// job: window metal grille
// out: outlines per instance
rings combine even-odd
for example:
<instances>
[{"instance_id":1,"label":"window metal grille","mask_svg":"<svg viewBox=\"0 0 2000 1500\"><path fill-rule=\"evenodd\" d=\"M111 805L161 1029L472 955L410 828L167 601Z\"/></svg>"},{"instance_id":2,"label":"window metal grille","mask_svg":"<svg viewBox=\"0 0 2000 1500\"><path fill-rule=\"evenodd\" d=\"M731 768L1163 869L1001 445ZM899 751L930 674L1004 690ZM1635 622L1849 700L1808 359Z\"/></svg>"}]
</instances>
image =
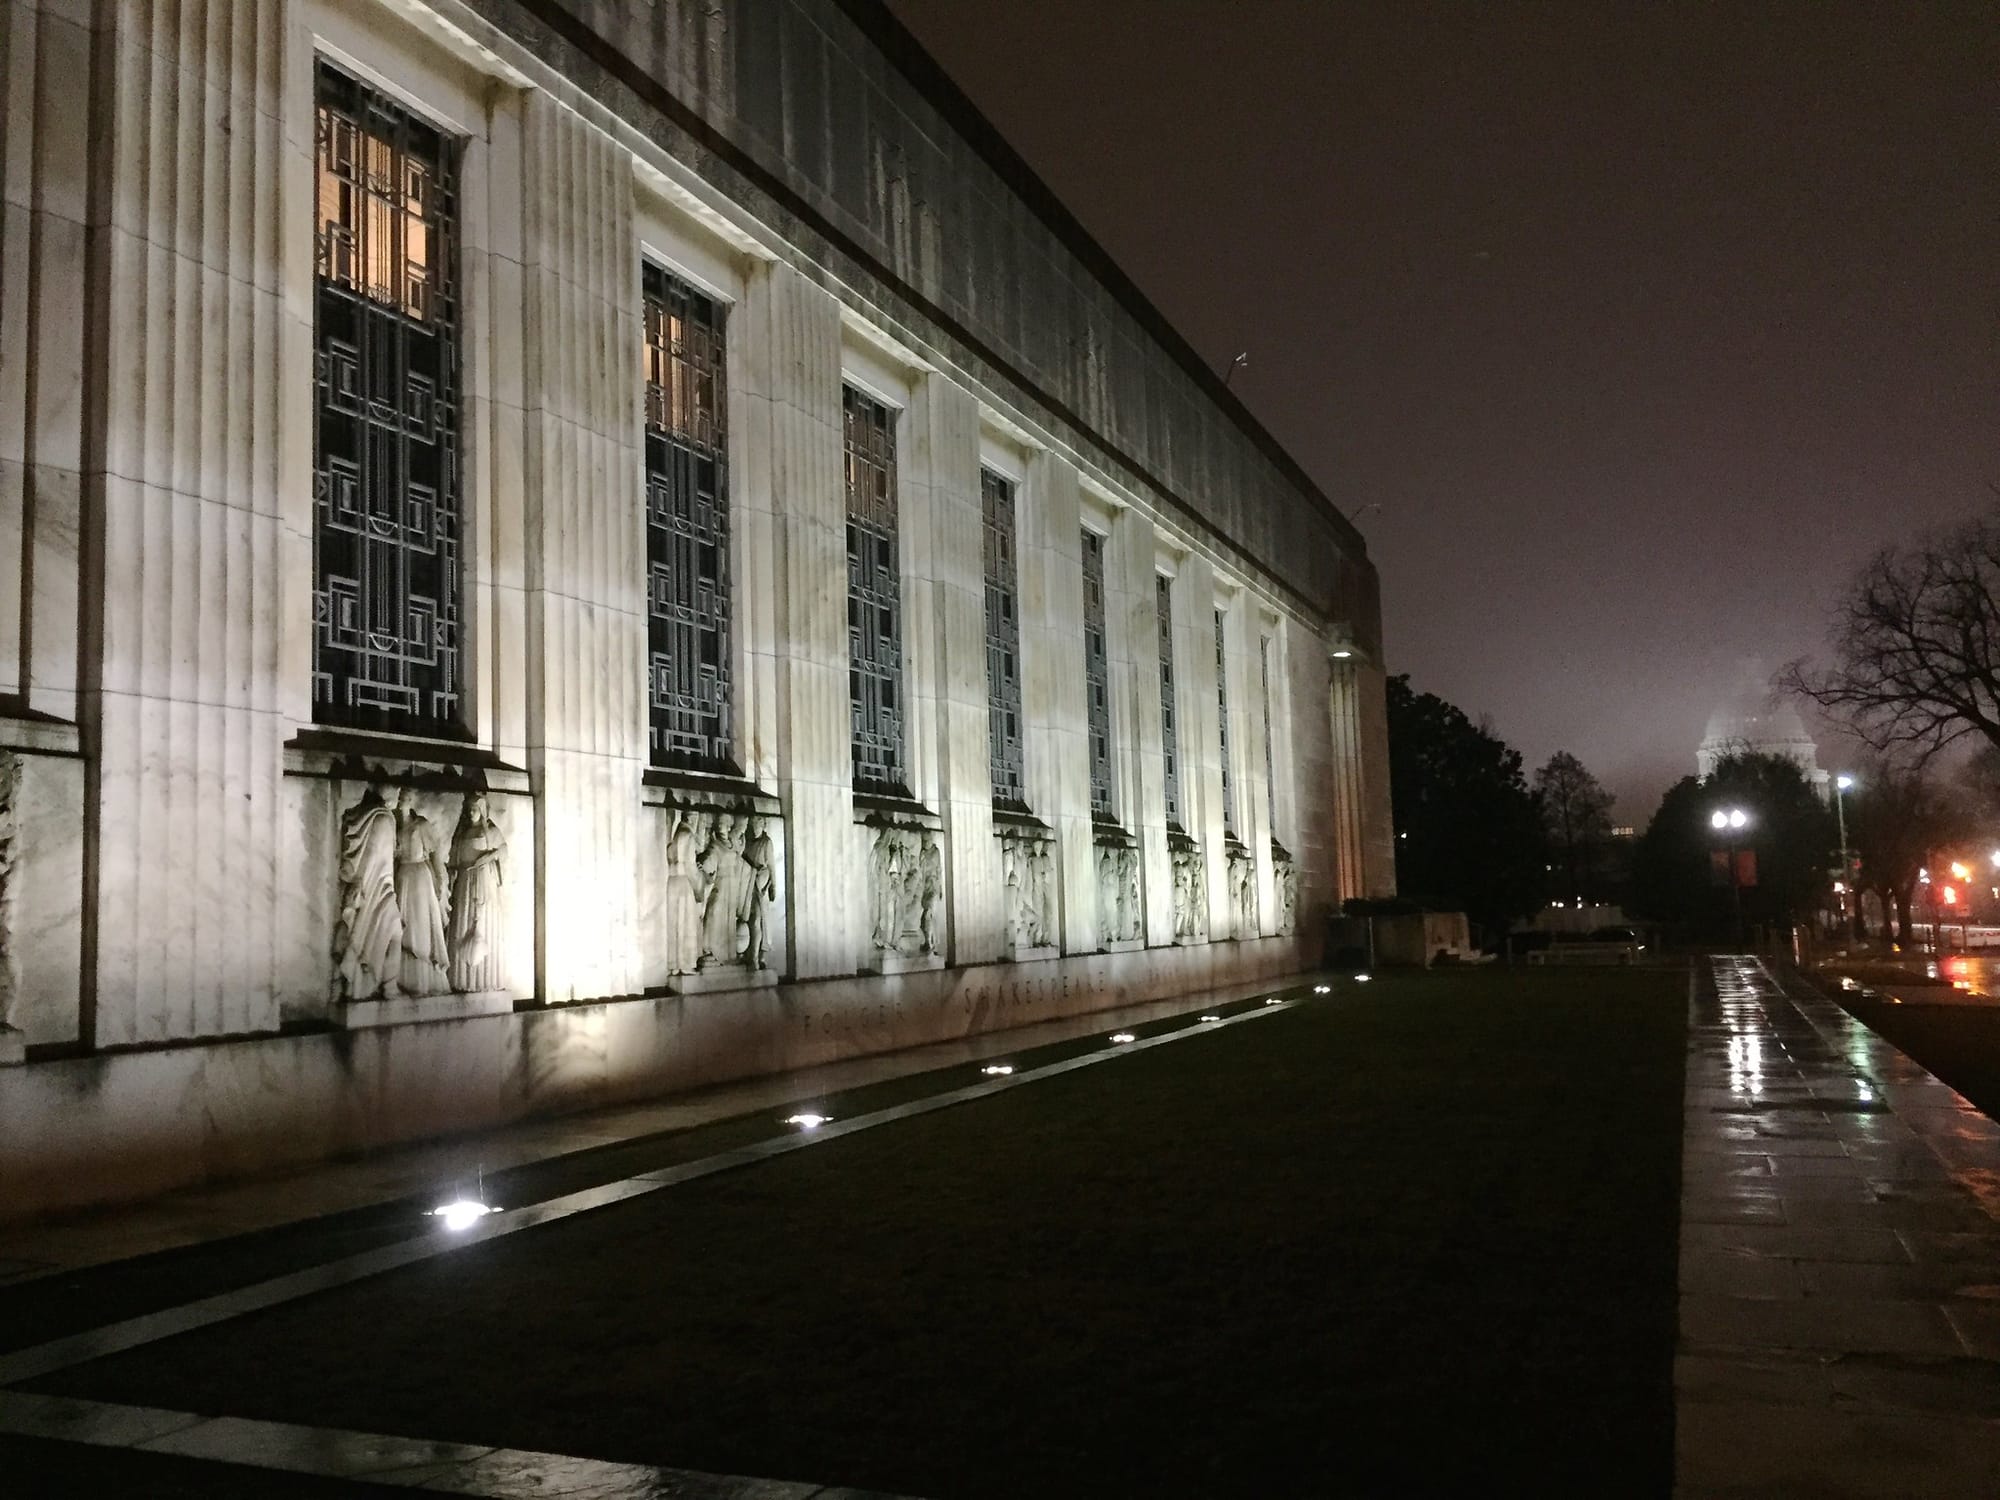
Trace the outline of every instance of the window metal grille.
<instances>
[{"instance_id":1,"label":"window metal grille","mask_svg":"<svg viewBox=\"0 0 2000 1500\"><path fill-rule=\"evenodd\" d=\"M1182 827L1175 702L1172 620L1172 580L1164 575L1156 575L1156 605L1160 683L1161 716L1166 818L1171 826Z\"/></svg>"},{"instance_id":2,"label":"window metal grille","mask_svg":"<svg viewBox=\"0 0 2000 1500\"><path fill-rule=\"evenodd\" d=\"M643 265L646 502L649 636L649 731L651 764L734 772L730 640L731 606L726 444L725 309L661 267Z\"/></svg>"},{"instance_id":3,"label":"window metal grille","mask_svg":"<svg viewBox=\"0 0 2000 1500\"><path fill-rule=\"evenodd\" d=\"M1260 673L1262 704L1262 721L1266 766L1267 794L1267 815L1274 829L1276 825L1277 811L1275 784L1270 677L1270 654L1271 642L1269 637L1260 637Z\"/></svg>"},{"instance_id":4,"label":"window metal grille","mask_svg":"<svg viewBox=\"0 0 2000 1500\"><path fill-rule=\"evenodd\" d=\"M1236 830L1236 812L1230 753L1226 677L1225 638L1225 620L1222 610L1215 610L1215 627L1219 744L1221 771L1221 790L1224 832L1233 835Z\"/></svg>"},{"instance_id":5,"label":"window metal grille","mask_svg":"<svg viewBox=\"0 0 2000 1500\"><path fill-rule=\"evenodd\" d=\"M1094 816L1113 818L1108 654L1105 620L1104 539L1086 528L1082 533L1082 555L1085 664L1090 765L1091 808Z\"/></svg>"},{"instance_id":6,"label":"window metal grille","mask_svg":"<svg viewBox=\"0 0 2000 1500\"><path fill-rule=\"evenodd\" d=\"M456 284L457 142L341 71L321 64L316 83L315 476L313 698L315 720L350 727L462 734L458 302Z\"/></svg>"},{"instance_id":7,"label":"window metal grille","mask_svg":"<svg viewBox=\"0 0 2000 1500\"><path fill-rule=\"evenodd\" d=\"M985 638L989 708L989 757L994 801L1016 807L1025 807L1022 707L1022 679L1018 590L1015 485L991 470L981 469L985 597Z\"/></svg>"},{"instance_id":8,"label":"window metal grille","mask_svg":"<svg viewBox=\"0 0 2000 1500\"><path fill-rule=\"evenodd\" d=\"M847 505L848 613L853 778L856 789L908 795L905 774L894 411L851 387L844 388L845 476Z\"/></svg>"}]
</instances>

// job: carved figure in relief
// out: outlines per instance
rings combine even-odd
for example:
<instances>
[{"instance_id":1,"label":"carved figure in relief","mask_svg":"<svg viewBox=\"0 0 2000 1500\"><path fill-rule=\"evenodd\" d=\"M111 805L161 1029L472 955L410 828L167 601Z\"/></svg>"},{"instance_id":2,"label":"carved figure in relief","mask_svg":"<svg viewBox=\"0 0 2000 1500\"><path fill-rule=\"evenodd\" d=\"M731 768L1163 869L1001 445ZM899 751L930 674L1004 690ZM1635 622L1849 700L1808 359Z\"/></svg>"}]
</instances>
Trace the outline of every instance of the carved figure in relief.
<instances>
[{"instance_id":1,"label":"carved figure in relief","mask_svg":"<svg viewBox=\"0 0 2000 1500\"><path fill-rule=\"evenodd\" d=\"M1176 938L1185 941L1199 940L1205 935L1207 898L1204 861L1199 848L1182 848L1173 852L1173 886Z\"/></svg>"},{"instance_id":2,"label":"carved figure in relief","mask_svg":"<svg viewBox=\"0 0 2000 1500\"><path fill-rule=\"evenodd\" d=\"M1297 898L1297 874L1295 865L1288 861L1280 861L1275 865L1276 931L1282 935L1290 935L1295 931Z\"/></svg>"},{"instance_id":3,"label":"carved figure in relief","mask_svg":"<svg viewBox=\"0 0 2000 1500\"><path fill-rule=\"evenodd\" d=\"M1137 887L1137 850L1104 843L1097 848L1097 862L1099 907L1098 912L1100 941L1128 941L1138 936L1139 898Z\"/></svg>"},{"instance_id":4,"label":"carved figure in relief","mask_svg":"<svg viewBox=\"0 0 2000 1500\"><path fill-rule=\"evenodd\" d=\"M400 795L397 818L395 889L402 922L401 986L406 995L422 997L450 991L444 909L449 887L443 837L434 823L419 810L414 790L406 787Z\"/></svg>"},{"instance_id":5,"label":"carved figure in relief","mask_svg":"<svg viewBox=\"0 0 2000 1500\"><path fill-rule=\"evenodd\" d=\"M505 836L490 812L485 793L468 793L450 854L449 984L453 992L476 993L504 988L506 948L502 889Z\"/></svg>"},{"instance_id":6,"label":"carved figure in relief","mask_svg":"<svg viewBox=\"0 0 2000 1500\"><path fill-rule=\"evenodd\" d=\"M753 970L765 968L769 941L768 926L768 906L775 898L775 850L764 818L753 816L748 819L744 858L749 870L749 881L743 910L746 938L743 957L747 966Z\"/></svg>"},{"instance_id":7,"label":"carved figure in relief","mask_svg":"<svg viewBox=\"0 0 2000 1500\"><path fill-rule=\"evenodd\" d=\"M14 894L13 878L17 859L19 780L19 758L10 752L0 752L0 1030L12 1029L17 984L14 973L13 903Z\"/></svg>"},{"instance_id":8,"label":"carved figure in relief","mask_svg":"<svg viewBox=\"0 0 2000 1500\"><path fill-rule=\"evenodd\" d=\"M360 1000L401 995L403 923L396 887L398 834L396 816L387 803L383 787L371 786L343 817L339 875L341 904L334 935L335 978L340 999Z\"/></svg>"},{"instance_id":9,"label":"carved figure in relief","mask_svg":"<svg viewBox=\"0 0 2000 1500\"><path fill-rule=\"evenodd\" d=\"M1035 873L1034 892L1036 903L1036 946L1051 946L1056 943L1059 930L1056 905L1056 887L1052 851L1049 843L1044 842L1037 845L1031 854L1031 868Z\"/></svg>"},{"instance_id":10,"label":"carved figure in relief","mask_svg":"<svg viewBox=\"0 0 2000 1500\"><path fill-rule=\"evenodd\" d=\"M1258 925L1257 921L1254 862L1247 855L1231 855L1227 861L1226 874L1229 897L1236 937L1245 938L1257 936Z\"/></svg>"},{"instance_id":11,"label":"carved figure in relief","mask_svg":"<svg viewBox=\"0 0 2000 1500\"><path fill-rule=\"evenodd\" d=\"M877 828L872 848L871 941L878 949L895 949L900 938L903 878L902 839L899 831L889 826Z\"/></svg>"},{"instance_id":12,"label":"carved figure in relief","mask_svg":"<svg viewBox=\"0 0 2000 1500\"><path fill-rule=\"evenodd\" d=\"M667 966L672 974L692 973L700 960L703 922L698 880L695 813L681 814L668 840L666 885L664 894Z\"/></svg>"},{"instance_id":13,"label":"carved figure in relief","mask_svg":"<svg viewBox=\"0 0 2000 1500\"><path fill-rule=\"evenodd\" d=\"M937 941L936 923L943 887L942 855L936 836L926 831L922 836L915 874L917 923L923 953L940 952Z\"/></svg>"},{"instance_id":14,"label":"carved figure in relief","mask_svg":"<svg viewBox=\"0 0 2000 1500\"><path fill-rule=\"evenodd\" d=\"M1024 877L1028 859L1028 852L1018 839L1006 838L1001 843L1005 910L1011 938L1016 947L1032 946L1027 911L1027 893L1024 887Z\"/></svg>"},{"instance_id":15,"label":"carved figure in relief","mask_svg":"<svg viewBox=\"0 0 2000 1500\"><path fill-rule=\"evenodd\" d=\"M748 899L751 870L741 851L739 824L734 814L718 813L713 834L696 862L706 880L700 967L706 969L737 962L743 946L742 915Z\"/></svg>"}]
</instances>

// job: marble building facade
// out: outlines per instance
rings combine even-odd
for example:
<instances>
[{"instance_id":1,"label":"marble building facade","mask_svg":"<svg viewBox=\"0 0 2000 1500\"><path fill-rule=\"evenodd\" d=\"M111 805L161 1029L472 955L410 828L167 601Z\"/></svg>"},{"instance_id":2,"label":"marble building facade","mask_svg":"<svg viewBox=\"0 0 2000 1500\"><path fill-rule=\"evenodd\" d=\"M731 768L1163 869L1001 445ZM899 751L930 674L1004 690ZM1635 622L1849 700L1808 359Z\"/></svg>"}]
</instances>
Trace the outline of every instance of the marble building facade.
<instances>
[{"instance_id":1,"label":"marble building facade","mask_svg":"<svg viewBox=\"0 0 2000 1500\"><path fill-rule=\"evenodd\" d=\"M1338 901L1392 890L1377 584L1360 538L873 0L180 0L12 0L0 34L0 1064L0 1214L93 1201L1195 988L1245 988L1310 965Z\"/></svg>"}]
</instances>

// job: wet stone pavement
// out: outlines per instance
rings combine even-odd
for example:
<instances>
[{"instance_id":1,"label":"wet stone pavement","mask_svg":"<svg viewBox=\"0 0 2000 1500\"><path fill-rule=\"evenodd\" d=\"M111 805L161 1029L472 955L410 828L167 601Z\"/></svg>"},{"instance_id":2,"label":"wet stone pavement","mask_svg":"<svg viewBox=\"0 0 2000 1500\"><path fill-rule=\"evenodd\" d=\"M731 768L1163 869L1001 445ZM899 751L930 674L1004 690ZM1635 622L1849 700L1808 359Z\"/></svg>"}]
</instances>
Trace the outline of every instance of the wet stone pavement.
<instances>
[{"instance_id":1,"label":"wet stone pavement","mask_svg":"<svg viewBox=\"0 0 2000 1500\"><path fill-rule=\"evenodd\" d=\"M2000 1494L2000 1127L1898 1050L1797 980L1783 986L1758 959L1731 955L1712 959L1712 986L1696 985L1690 1013L1680 1253L1680 1340L1676 1363L1676 1494L1690 1500L1724 1496L1993 1497Z\"/></svg>"}]
</instances>

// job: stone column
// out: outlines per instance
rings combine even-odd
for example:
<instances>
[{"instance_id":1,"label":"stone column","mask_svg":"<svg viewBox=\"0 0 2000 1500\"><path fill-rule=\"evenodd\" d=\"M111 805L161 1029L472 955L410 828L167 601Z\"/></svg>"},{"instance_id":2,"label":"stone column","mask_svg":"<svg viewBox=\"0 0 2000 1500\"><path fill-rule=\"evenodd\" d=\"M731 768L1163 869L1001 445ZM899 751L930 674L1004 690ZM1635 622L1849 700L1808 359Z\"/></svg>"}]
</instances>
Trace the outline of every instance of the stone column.
<instances>
[{"instance_id":1,"label":"stone column","mask_svg":"<svg viewBox=\"0 0 2000 1500\"><path fill-rule=\"evenodd\" d=\"M769 622L775 726L775 789L785 809L787 911L793 914L788 957L771 959L792 977L809 978L854 972L859 925L866 920L867 886L852 867L852 782L846 617L846 562L839 309L835 299L786 265L773 264L752 275L731 336L741 341L745 432L738 482L743 506L768 518L774 580Z\"/></svg>"},{"instance_id":2,"label":"stone column","mask_svg":"<svg viewBox=\"0 0 2000 1500\"><path fill-rule=\"evenodd\" d=\"M1385 671L1378 665L1364 662L1353 668L1357 719L1357 795L1361 809L1360 818L1362 893L1371 898L1392 898L1396 893L1394 833L1389 791L1390 781Z\"/></svg>"},{"instance_id":3,"label":"stone column","mask_svg":"<svg viewBox=\"0 0 2000 1500\"><path fill-rule=\"evenodd\" d=\"M1212 939L1229 935L1233 930L1228 911L1214 623L1215 579L1211 563L1192 553L1182 561L1175 587L1177 676L1187 713L1179 734L1182 790L1187 813L1186 830L1201 846L1203 882L1207 893L1205 930Z\"/></svg>"},{"instance_id":4,"label":"stone column","mask_svg":"<svg viewBox=\"0 0 2000 1500\"><path fill-rule=\"evenodd\" d=\"M636 834L645 756L645 545L637 383L641 333L630 155L545 94L533 91L522 102L522 495L525 523L528 760L537 790L538 992L550 1002L604 998L640 990Z\"/></svg>"},{"instance_id":5,"label":"stone column","mask_svg":"<svg viewBox=\"0 0 2000 1500\"><path fill-rule=\"evenodd\" d=\"M1091 952L1097 948L1095 855L1091 827L1086 699L1083 674L1080 490L1077 471L1063 459L1043 453L1031 465L1019 533L1021 569L1026 783L1030 808L1056 831L1063 952Z\"/></svg>"},{"instance_id":6,"label":"stone column","mask_svg":"<svg viewBox=\"0 0 2000 1500\"><path fill-rule=\"evenodd\" d=\"M83 728L96 760L86 802L90 831L86 931L95 933L95 1042L105 1046L275 1027L280 748L285 729L276 664L280 613L280 494L310 487L310 464L288 464L284 422L303 372L281 360L281 341L298 311L280 289L281 216L311 209L281 198L281 91L289 52L307 44L289 5L265 0L219 0L198 8L107 7L95 138L103 143L104 214L90 261L92 329L87 365L101 382L102 445L85 460L85 504L93 539L88 630L100 648L84 672Z\"/></svg>"},{"instance_id":7,"label":"stone column","mask_svg":"<svg viewBox=\"0 0 2000 1500\"><path fill-rule=\"evenodd\" d=\"M1148 945L1170 943L1174 935L1170 856L1167 847L1156 593L1157 536L1151 520L1133 509L1120 513L1107 559L1107 606L1112 657L1115 753L1118 770L1120 823L1139 840L1139 864L1144 938Z\"/></svg>"},{"instance_id":8,"label":"stone column","mask_svg":"<svg viewBox=\"0 0 2000 1500\"><path fill-rule=\"evenodd\" d=\"M947 964L990 962L1004 954L1007 944L993 832L984 624L983 516L979 471L979 413L975 398L940 375L930 374L915 389L909 420L909 463L903 482L905 567L911 589L905 610L905 657L911 703L913 789L944 818Z\"/></svg>"}]
</instances>

